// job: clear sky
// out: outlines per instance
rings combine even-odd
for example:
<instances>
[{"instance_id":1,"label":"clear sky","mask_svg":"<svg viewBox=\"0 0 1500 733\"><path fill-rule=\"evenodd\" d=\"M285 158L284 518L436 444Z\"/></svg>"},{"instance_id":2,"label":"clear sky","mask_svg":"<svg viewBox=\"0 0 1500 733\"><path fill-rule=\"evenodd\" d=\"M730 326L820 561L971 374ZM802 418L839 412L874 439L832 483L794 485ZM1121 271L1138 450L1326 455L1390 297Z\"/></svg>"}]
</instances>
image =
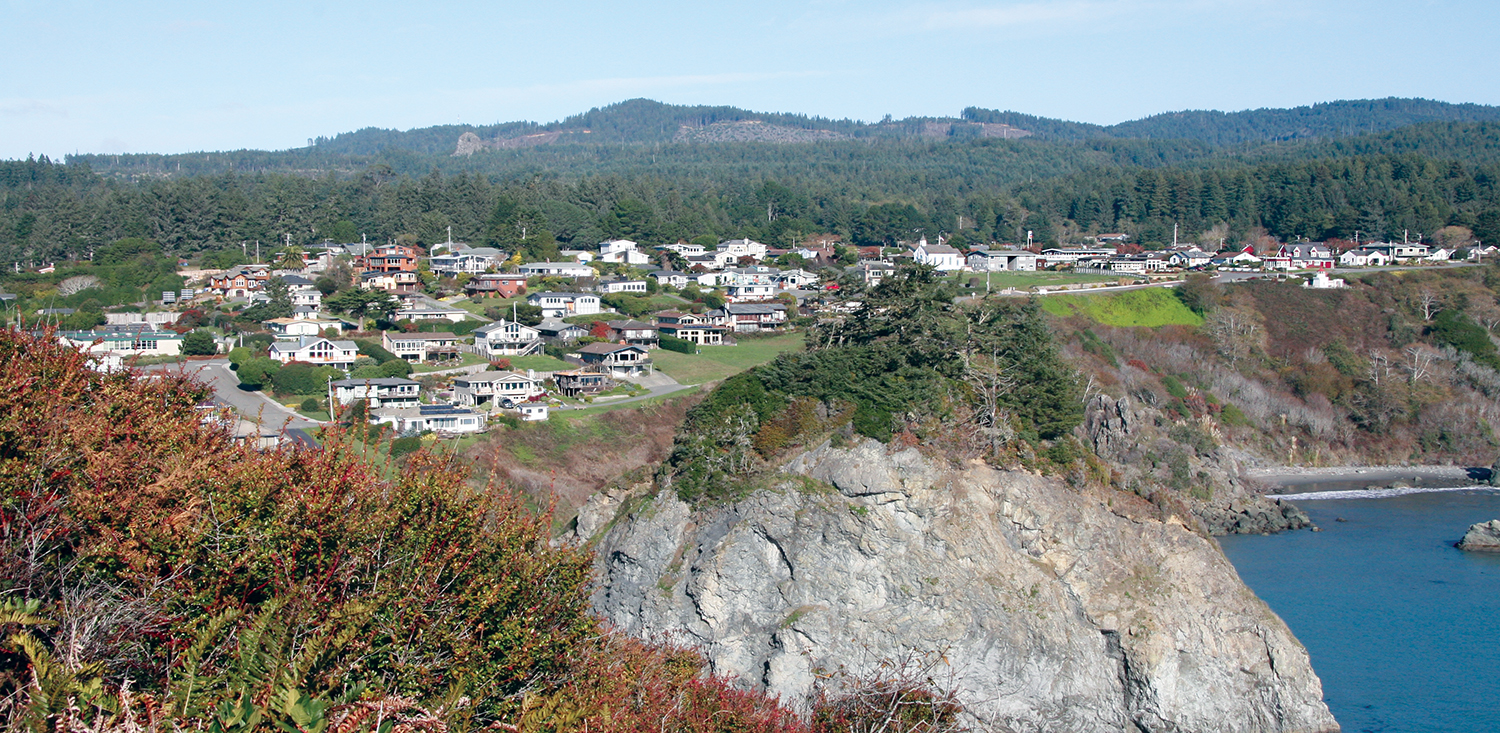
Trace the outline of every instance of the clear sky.
<instances>
[{"instance_id":1,"label":"clear sky","mask_svg":"<svg viewBox=\"0 0 1500 733\"><path fill-rule=\"evenodd\" d=\"M609 2L261 2L245 3L0 0L5 40L0 46L0 158L91 152L174 152L303 146L309 138L372 126L403 129L450 123L486 124L523 119L546 122L636 96L683 104L729 104L754 110L873 120L884 116L953 115L970 105L1106 124L1184 108L1234 110L1393 96L1500 105L1500 1L1074 0L927 2L812 0Z\"/></svg>"}]
</instances>

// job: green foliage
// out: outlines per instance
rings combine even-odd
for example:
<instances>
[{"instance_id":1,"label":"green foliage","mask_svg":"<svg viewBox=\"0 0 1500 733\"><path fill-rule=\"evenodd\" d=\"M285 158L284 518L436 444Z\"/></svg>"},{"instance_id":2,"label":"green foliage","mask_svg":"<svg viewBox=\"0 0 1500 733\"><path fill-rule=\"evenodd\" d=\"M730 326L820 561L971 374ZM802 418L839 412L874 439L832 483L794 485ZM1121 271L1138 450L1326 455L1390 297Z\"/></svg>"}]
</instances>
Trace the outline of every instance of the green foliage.
<instances>
[{"instance_id":1,"label":"green foliage","mask_svg":"<svg viewBox=\"0 0 1500 733\"><path fill-rule=\"evenodd\" d=\"M842 322L819 325L809 337L807 351L784 353L766 365L728 378L688 414L669 461L679 495L689 501L734 496L773 453L818 422L805 419L809 405L820 405L830 414L848 409L848 418L855 432L881 440L890 440L895 430L928 429L921 425L973 421L986 430L1004 431L1007 427L1049 439L1061 438L1082 420L1082 402L1077 374L1063 362L1037 304L1000 303L965 307L955 306L951 291L929 268L907 268L864 296L859 310Z\"/></svg>"},{"instance_id":2,"label":"green foliage","mask_svg":"<svg viewBox=\"0 0 1500 733\"><path fill-rule=\"evenodd\" d=\"M400 357L385 349L377 342L361 339L356 339L355 342L357 349L357 353L363 356L371 358L381 365L394 361L405 361Z\"/></svg>"},{"instance_id":3,"label":"green foliage","mask_svg":"<svg viewBox=\"0 0 1500 733\"><path fill-rule=\"evenodd\" d=\"M411 364L403 359L395 358L384 363L378 366L380 377L405 377L412 373L413 367Z\"/></svg>"},{"instance_id":4,"label":"green foliage","mask_svg":"<svg viewBox=\"0 0 1500 733\"><path fill-rule=\"evenodd\" d=\"M270 383L276 393L288 395L325 393L329 379L343 379L343 372L336 368L293 361L283 365L270 376ZM251 365L247 365L239 371L242 382L246 380L246 372L251 370Z\"/></svg>"},{"instance_id":5,"label":"green foliage","mask_svg":"<svg viewBox=\"0 0 1500 733\"><path fill-rule=\"evenodd\" d=\"M391 457L401 457L415 452L421 448L421 439L417 436L409 436L394 439L390 445L389 450Z\"/></svg>"},{"instance_id":6,"label":"green foliage","mask_svg":"<svg viewBox=\"0 0 1500 733\"><path fill-rule=\"evenodd\" d=\"M252 390L259 390L270 385L282 366L279 362L268 357L252 357L241 364L236 372L242 388Z\"/></svg>"},{"instance_id":7,"label":"green foliage","mask_svg":"<svg viewBox=\"0 0 1500 733\"><path fill-rule=\"evenodd\" d=\"M692 354L696 353L698 347L693 342L668 335L661 335L659 342L660 348L670 351L686 354Z\"/></svg>"},{"instance_id":8,"label":"green foliage","mask_svg":"<svg viewBox=\"0 0 1500 733\"><path fill-rule=\"evenodd\" d=\"M1472 356L1476 362L1486 365L1493 369L1500 369L1500 356L1485 330L1471 321L1459 310L1446 310L1439 312L1428 329L1429 336L1437 343L1451 346Z\"/></svg>"},{"instance_id":9,"label":"green foliage","mask_svg":"<svg viewBox=\"0 0 1500 733\"><path fill-rule=\"evenodd\" d=\"M211 332L201 329L195 329L184 337L181 347L181 353L190 356L198 356L213 355L217 353L217 345Z\"/></svg>"},{"instance_id":10,"label":"green foliage","mask_svg":"<svg viewBox=\"0 0 1500 733\"><path fill-rule=\"evenodd\" d=\"M1152 288L1113 293L1066 295L1048 295L1039 299L1046 312L1063 317L1082 316L1105 325L1121 327L1179 325L1197 325L1203 322L1202 317L1191 309L1171 291L1159 288Z\"/></svg>"},{"instance_id":11,"label":"green foliage","mask_svg":"<svg viewBox=\"0 0 1500 733\"><path fill-rule=\"evenodd\" d=\"M298 409L303 412L314 412L321 409L321 405L318 399L312 397L308 397L301 402Z\"/></svg>"}]
</instances>

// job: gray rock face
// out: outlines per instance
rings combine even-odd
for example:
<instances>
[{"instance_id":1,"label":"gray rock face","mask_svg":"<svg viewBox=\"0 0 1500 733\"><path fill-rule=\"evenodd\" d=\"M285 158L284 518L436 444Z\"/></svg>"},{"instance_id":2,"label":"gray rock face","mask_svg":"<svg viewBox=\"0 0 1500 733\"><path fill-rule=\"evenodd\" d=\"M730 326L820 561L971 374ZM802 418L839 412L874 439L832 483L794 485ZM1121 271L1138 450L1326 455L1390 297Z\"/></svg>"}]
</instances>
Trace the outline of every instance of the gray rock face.
<instances>
[{"instance_id":1,"label":"gray rock face","mask_svg":"<svg viewBox=\"0 0 1500 733\"><path fill-rule=\"evenodd\" d=\"M1458 545L1459 549L1470 551L1493 552L1500 552L1500 519L1471 525Z\"/></svg>"},{"instance_id":2,"label":"gray rock face","mask_svg":"<svg viewBox=\"0 0 1500 733\"><path fill-rule=\"evenodd\" d=\"M1299 508L1262 496L1262 489L1241 478L1245 461L1255 458L1222 444L1204 452L1173 439L1173 427L1189 427L1184 421L1170 422L1160 410L1129 400L1097 395L1087 405L1085 421L1076 435L1090 444L1098 456L1113 462L1122 473L1123 483L1137 486L1161 483L1163 470L1152 470L1146 456L1180 456L1182 477L1189 492L1176 494L1211 534L1266 534L1311 527L1310 517ZM1211 427L1198 424L1181 435L1190 436L1197 432L1219 444L1223 442Z\"/></svg>"},{"instance_id":3,"label":"gray rock face","mask_svg":"<svg viewBox=\"0 0 1500 733\"><path fill-rule=\"evenodd\" d=\"M1107 497L1079 493L1054 480L972 464L951 469L910 450L892 453L869 440L851 449L817 448L785 465L788 481L735 502L693 511L667 489L616 522L596 546L600 582L592 600L598 613L630 633L674 638L701 647L717 671L796 701L813 689L820 670L844 669L861 675L913 651L943 653L954 690L986 728L1007 731L1243 731L1337 731L1305 652L1282 622L1244 586L1212 541L1190 530L1180 518L1152 519L1137 496L1113 492Z\"/></svg>"}]
</instances>

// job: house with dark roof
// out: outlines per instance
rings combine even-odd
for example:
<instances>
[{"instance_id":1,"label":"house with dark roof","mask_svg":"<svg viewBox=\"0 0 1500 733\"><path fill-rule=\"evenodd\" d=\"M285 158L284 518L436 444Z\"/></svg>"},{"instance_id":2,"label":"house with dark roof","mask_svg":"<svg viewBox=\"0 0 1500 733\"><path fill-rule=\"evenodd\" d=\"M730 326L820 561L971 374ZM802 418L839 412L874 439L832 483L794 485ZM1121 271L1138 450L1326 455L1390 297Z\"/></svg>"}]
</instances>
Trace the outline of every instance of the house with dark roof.
<instances>
[{"instance_id":1,"label":"house with dark roof","mask_svg":"<svg viewBox=\"0 0 1500 733\"><path fill-rule=\"evenodd\" d=\"M644 347L648 349L656 347L659 341L659 337L656 325L633 320L613 320L605 322L610 331L610 340Z\"/></svg>"},{"instance_id":2,"label":"house with dark roof","mask_svg":"<svg viewBox=\"0 0 1500 733\"><path fill-rule=\"evenodd\" d=\"M646 349L640 346L602 342L595 342L579 347L576 353L579 360L585 367L615 377L634 376L651 372L653 365Z\"/></svg>"},{"instance_id":3,"label":"house with dark roof","mask_svg":"<svg viewBox=\"0 0 1500 733\"><path fill-rule=\"evenodd\" d=\"M420 383L409 379L390 377L381 378L352 378L331 382L332 395L340 404L347 405L359 400L366 400L369 407L406 407L415 406L420 403Z\"/></svg>"}]
</instances>

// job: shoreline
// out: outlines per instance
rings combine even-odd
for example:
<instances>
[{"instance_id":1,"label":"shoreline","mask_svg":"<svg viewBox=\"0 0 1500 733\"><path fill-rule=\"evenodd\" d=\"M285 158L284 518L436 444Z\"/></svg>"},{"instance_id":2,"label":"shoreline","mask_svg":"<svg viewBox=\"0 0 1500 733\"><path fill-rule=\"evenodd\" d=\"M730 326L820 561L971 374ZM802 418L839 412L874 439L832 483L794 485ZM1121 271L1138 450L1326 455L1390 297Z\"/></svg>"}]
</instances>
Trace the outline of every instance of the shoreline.
<instances>
[{"instance_id":1,"label":"shoreline","mask_svg":"<svg viewBox=\"0 0 1500 733\"><path fill-rule=\"evenodd\" d=\"M1354 466L1332 467L1270 467L1246 469L1243 473L1245 477L1281 488L1307 484L1326 483L1337 481L1365 481L1376 482L1399 480L1444 479L1473 481L1477 479L1472 472L1477 469L1459 466L1428 466Z\"/></svg>"},{"instance_id":2,"label":"shoreline","mask_svg":"<svg viewBox=\"0 0 1500 733\"><path fill-rule=\"evenodd\" d=\"M1316 501L1350 499L1372 499L1389 498L1424 493L1465 492L1500 492L1500 487L1485 485L1472 485L1455 487L1426 487L1336 490L1286 494L1266 494L1267 498L1283 501Z\"/></svg>"}]
</instances>

